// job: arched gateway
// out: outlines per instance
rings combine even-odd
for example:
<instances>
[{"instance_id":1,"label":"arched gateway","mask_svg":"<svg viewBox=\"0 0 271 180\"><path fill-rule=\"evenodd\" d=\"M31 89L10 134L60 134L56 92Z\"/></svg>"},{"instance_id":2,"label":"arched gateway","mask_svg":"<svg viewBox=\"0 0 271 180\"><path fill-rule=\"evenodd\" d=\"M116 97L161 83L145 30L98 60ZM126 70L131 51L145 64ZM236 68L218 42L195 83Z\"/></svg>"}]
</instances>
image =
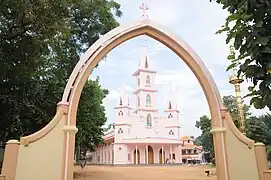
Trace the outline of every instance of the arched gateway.
<instances>
[{"instance_id":1,"label":"arched gateway","mask_svg":"<svg viewBox=\"0 0 271 180\"><path fill-rule=\"evenodd\" d=\"M76 128L76 116L78 104L81 92L86 81L94 68L108 52L120 44L132 38L142 35L146 35L151 37L164 44L179 56L189 67L198 79L207 99L211 114L212 122L212 132L214 136L217 176L217 180L239 180L243 179L250 180L263 180L263 172L267 170L266 161L263 156L259 155L264 149L264 145L259 144L255 146L253 141L247 138L235 127L229 114L222 104L218 90L209 72L197 54L181 39L150 20L146 19L124 26L119 26L106 34L90 47L77 64L72 73L67 84L61 101L57 106L57 111L55 116L51 122L45 127L39 131L31 135L21 138L20 141L12 140L7 143L4 159L2 174L8 180L27 180L31 179L48 180L73 180L74 149Z\"/></svg>"}]
</instances>

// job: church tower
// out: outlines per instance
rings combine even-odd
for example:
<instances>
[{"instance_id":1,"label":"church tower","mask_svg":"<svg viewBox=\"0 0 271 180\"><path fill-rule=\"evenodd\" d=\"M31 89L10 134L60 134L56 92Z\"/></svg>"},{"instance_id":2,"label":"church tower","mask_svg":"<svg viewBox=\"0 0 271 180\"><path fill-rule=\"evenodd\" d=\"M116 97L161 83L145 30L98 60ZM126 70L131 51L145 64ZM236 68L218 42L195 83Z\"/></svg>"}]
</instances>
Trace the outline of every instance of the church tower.
<instances>
[{"instance_id":1,"label":"church tower","mask_svg":"<svg viewBox=\"0 0 271 180\"><path fill-rule=\"evenodd\" d=\"M120 139L126 136L130 133L130 126L129 117L131 117L131 112L132 108L130 106L129 102L129 98L125 91L126 90L123 90L119 99L118 102L117 106L115 108L116 117L115 124L115 137L116 137L115 141L119 141L117 140Z\"/></svg>"},{"instance_id":2,"label":"church tower","mask_svg":"<svg viewBox=\"0 0 271 180\"><path fill-rule=\"evenodd\" d=\"M179 138L180 136L180 132L179 115L179 111L176 104L170 100L169 100L167 104L167 106L164 112L165 112L166 116L166 129L168 129L167 136L171 138Z\"/></svg>"},{"instance_id":3,"label":"church tower","mask_svg":"<svg viewBox=\"0 0 271 180\"><path fill-rule=\"evenodd\" d=\"M154 83L155 79L156 71L152 70L152 64L147 52L146 48L144 47L143 51L140 57L139 66L135 73L132 75L136 77L137 86L136 84L136 89L133 94L136 96L136 108L135 112L138 116L142 117L147 118L146 126L148 127L152 127L152 120L154 116L154 114L158 111L156 105L156 94L157 90L154 87Z\"/></svg>"}]
</instances>

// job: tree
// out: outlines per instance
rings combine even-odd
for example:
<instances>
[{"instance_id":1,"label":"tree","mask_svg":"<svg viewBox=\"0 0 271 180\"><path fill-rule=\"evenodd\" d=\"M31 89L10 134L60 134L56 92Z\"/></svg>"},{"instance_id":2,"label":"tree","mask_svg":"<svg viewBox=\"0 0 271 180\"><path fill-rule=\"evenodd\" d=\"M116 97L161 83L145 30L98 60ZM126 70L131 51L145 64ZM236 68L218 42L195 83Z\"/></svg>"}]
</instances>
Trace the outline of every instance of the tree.
<instances>
[{"instance_id":1,"label":"tree","mask_svg":"<svg viewBox=\"0 0 271 180\"><path fill-rule=\"evenodd\" d=\"M254 117L249 118L246 125L248 127L246 132L248 137L252 139L257 142L262 142L267 145L271 145L271 116L270 114L266 114L258 117L252 116Z\"/></svg>"},{"instance_id":2,"label":"tree","mask_svg":"<svg viewBox=\"0 0 271 180\"><path fill-rule=\"evenodd\" d=\"M267 113L267 114L256 117L254 116L248 119L246 123L247 128L246 129L246 134L248 137L256 142L262 142L266 145L267 149L267 152L268 160L271 161L271 115Z\"/></svg>"},{"instance_id":3,"label":"tree","mask_svg":"<svg viewBox=\"0 0 271 180\"><path fill-rule=\"evenodd\" d=\"M113 13L117 16L121 16L120 5L114 1L98 0L49 0L45 1L41 0L32 1L28 0L22 1L17 0L9 1L5 0L0 3L0 91L0 105L1 109L0 120L0 142L3 143L12 138L18 139L22 136L30 134L45 126L55 113L56 107L56 103L60 101L66 82L81 54L99 38L99 37L118 25ZM93 121L93 117L97 117L91 129L94 138L84 138L86 144L90 147L94 144L98 143L102 134L99 127L105 122L104 109L101 105L102 100L107 93L106 91L100 88L97 81L90 81L89 79L82 93L77 115L79 131L86 132L84 125L88 126ZM94 109L85 109L94 107L96 105ZM81 143L83 138L79 138ZM87 104L91 101L93 104Z\"/></svg>"},{"instance_id":4,"label":"tree","mask_svg":"<svg viewBox=\"0 0 271 180\"><path fill-rule=\"evenodd\" d=\"M200 146L202 146L202 138L203 137L200 136L196 137L195 141L195 145Z\"/></svg>"},{"instance_id":5,"label":"tree","mask_svg":"<svg viewBox=\"0 0 271 180\"><path fill-rule=\"evenodd\" d=\"M202 134L196 139L200 139L201 144L199 145L202 145L205 152L205 153L209 155L204 157L208 157L206 159L207 162L211 162L214 163L214 159L215 157L214 153L213 138L212 133L210 132L212 128L211 123L212 125L212 122L210 118L208 116L204 115L202 116L201 116L199 121L196 121L196 125L195 126L202 131Z\"/></svg>"},{"instance_id":6,"label":"tree","mask_svg":"<svg viewBox=\"0 0 271 180\"><path fill-rule=\"evenodd\" d=\"M103 136L103 131L102 127L107 119L105 113L105 108L101 105L103 100L106 96L108 94L108 90L102 89L99 83L99 78L94 81L87 81L84 87L84 91L82 93L82 98L80 98L79 104L81 108L78 111L77 127L80 131L76 134L76 147L80 147L80 149L84 151L88 150L92 151L95 150L96 145L103 143L102 134Z\"/></svg>"},{"instance_id":7,"label":"tree","mask_svg":"<svg viewBox=\"0 0 271 180\"><path fill-rule=\"evenodd\" d=\"M252 85L247 89L251 92L246 96L251 96L252 98L250 102L256 108L262 109L260 108L268 107L271 111L271 86L270 88L271 79L271 5L270 0L250 0L252 1L244 0L237 1L227 0L214 0L218 3L223 5L223 9L227 9L229 13L225 23L217 33L227 33L226 44L233 42L234 48L228 58L231 62L231 64L227 69L238 68L238 75L244 76L248 80L252 81Z\"/></svg>"},{"instance_id":8,"label":"tree","mask_svg":"<svg viewBox=\"0 0 271 180\"><path fill-rule=\"evenodd\" d=\"M112 128L114 128L114 124L110 124L105 128L103 128L103 131L106 132Z\"/></svg>"}]
</instances>

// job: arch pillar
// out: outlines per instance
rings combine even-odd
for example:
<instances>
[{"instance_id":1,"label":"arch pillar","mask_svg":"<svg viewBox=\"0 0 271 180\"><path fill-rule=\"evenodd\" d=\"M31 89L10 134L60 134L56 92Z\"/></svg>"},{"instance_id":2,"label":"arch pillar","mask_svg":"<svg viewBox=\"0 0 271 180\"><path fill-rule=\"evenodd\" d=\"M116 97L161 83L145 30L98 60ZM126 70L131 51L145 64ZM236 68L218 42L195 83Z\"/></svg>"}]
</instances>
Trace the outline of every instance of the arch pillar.
<instances>
[{"instance_id":1,"label":"arch pillar","mask_svg":"<svg viewBox=\"0 0 271 180\"><path fill-rule=\"evenodd\" d=\"M68 180L73 179L73 174L74 156L74 151L75 139L75 135L78 131L77 127L74 125L68 125L64 126L63 130L65 134L64 135L64 139L66 139L66 141L64 143L64 147L66 147L64 150L64 159L63 166L67 168L62 169L64 170L63 175L64 175L63 179L67 179ZM70 158L67 158L68 157Z\"/></svg>"}]
</instances>

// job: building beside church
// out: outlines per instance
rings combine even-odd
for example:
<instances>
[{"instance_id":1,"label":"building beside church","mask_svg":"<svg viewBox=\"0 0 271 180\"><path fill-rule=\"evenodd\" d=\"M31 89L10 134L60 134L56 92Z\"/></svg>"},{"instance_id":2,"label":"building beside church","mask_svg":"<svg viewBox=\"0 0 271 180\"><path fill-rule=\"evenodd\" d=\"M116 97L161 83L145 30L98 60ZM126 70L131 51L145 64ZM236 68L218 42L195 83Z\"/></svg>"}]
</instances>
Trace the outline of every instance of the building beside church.
<instances>
[{"instance_id":1,"label":"building beside church","mask_svg":"<svg viewBox=\"0 0 271 180\"><path fill-rule=\"evenodd\" d=\"M182 163L185 164L196 164L203 163L203 152L204 154L203 148L204 147L195 145L195 139L193 137L187 136L183 136L182 138L181 136L182 146Z\"/></svg>"},{"instance_id":2,"label":"building beside church","mask_svg":"<svg viewBox=\"0 0 271 180\"><path fill-rule=\"evenodd\" d=\"M144 49L139 60L139 66L133 74L136 81L136 87L133 93L136 98L136 104L135 109L132 108L127 93L122 93L115 108L115 117L114 126L106 132L104 134L104 144L97 147L96 151L91 153L90 163L99 164L111 164L115 165L136 164L154 164L177 163L183 163L182 152L183 142L180 137L179 111L176 104L169 100L164 110L163 116L158 112L157 106L156 95L157 91L154 86L156 72L152 68L152 63L146 49Z\"/></svg>"}]
</instances>

